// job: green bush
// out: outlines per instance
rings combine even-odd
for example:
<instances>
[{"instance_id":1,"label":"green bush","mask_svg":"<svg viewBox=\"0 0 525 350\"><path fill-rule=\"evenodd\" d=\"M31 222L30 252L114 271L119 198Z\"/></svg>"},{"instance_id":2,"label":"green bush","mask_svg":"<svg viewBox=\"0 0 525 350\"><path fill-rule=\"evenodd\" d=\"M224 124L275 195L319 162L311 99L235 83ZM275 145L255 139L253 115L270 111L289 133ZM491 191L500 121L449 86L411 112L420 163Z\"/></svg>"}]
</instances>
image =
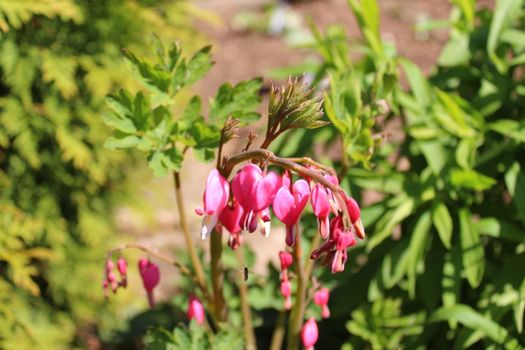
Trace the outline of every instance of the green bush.
<instances>
[{"instance_id":1,"label":"green bush","mask_svg":"<svg viewBox=\"0 0 525 350\"><path fill-rule=\"evenodd\" d=\"M330 146L336 134L343 143L343 155L338 163L341 174L347 174L346 183L355 195L379 194L380 199L362 211L369 240L349 255L355 269L344 273L334 293L334 318L326 332L337 334L343 321L351 317L346 326L351 335L344 348L361 348L368 346L377 349L406 348L465 348L474 345L489 349L502 348L520 348L524 346L523 319L525 307L525 281L523 271L525 264L525 80L523 66L525 59L525 6L523 1L497 1L494 11L476 8L476 1L453 1L454 7L448 20L426 23L419 31L445 24L450 30L450 38L444 47L430 76L426 78L415 64L397 54L393 45L380 40L380 11L375 1L349 0L364 39L358 46L348 46L349 40L340 28L332 27L323 34L316 32L316 48L323 58L315 73L316 81L329 77L330 89L325 95L325 112L333 124L332 130L319 132L307 137ZM378 148L381 133L389 134L395 125L402 125L401 133ZM359 60L350 60L348 54L352 49L364 53ZM307 146L288 150L309 153ZM401 74L409 85L407 90L398 79Z\"/></svg>"},{"instance_id":2,"label":"green bush","mask_svg":"<svg viewBox=\"0 0 525 350\"><path fill-rule=\"evenodd\" d=\"M122 191L125 165L131 161L130 154L108 151L103 145L109 133L100 121L105 95L117 85L137 89L121 57L121 49L125 47L141 53L151 53L150 32L162 33L160 40L172 41L176 39L195 43L195 33L191 28L192 6L186 1L145 1L1 0L0 6L0 103L0 265L0 349L66 349L85 346L82 335L107 329L112 319L103 300L101 285L103 256L113 238L111 210Z\"/></svg>"}]
</instances>

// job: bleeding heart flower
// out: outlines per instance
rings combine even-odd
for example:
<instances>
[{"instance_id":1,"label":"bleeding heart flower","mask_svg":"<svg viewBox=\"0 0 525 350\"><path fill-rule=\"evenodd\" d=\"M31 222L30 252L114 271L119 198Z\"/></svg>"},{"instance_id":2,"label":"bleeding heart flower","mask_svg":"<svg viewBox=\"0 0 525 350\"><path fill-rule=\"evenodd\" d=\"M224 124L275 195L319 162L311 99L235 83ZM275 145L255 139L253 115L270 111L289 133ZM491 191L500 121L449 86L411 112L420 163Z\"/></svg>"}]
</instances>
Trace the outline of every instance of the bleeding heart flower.
<instances>
[{"instance_id":1,"label":"bleeding heart flower","mask_svg":"<svg viewBox=\"0 0 525 350\"><path fill-rule=\"evenodd\" d=\"M240 221L244 212L243 209L234 197L233 201L232 206L227 205L223 210L221 214L219 219L222 225L230 232L230 236L228 242L231 249L237 249L242 243L242 241Z\"/></svg>"},{"instance_id":2,"label":"bleeding heart flower","mask_svg":"<svg viewBox=\"0 0 525 350\"><path fill-rule=\"evenodd\" d=\"M341 215L336 217L331 220L331 231L329 239L318 248L312 252L311 259L315 260L320 259L322 265L331 264L331 269L332 273L342 272L344 269L347 258L347 248L356 245L356 240L354 234L350 231L345 231Z\"/></svg>"},{"instance_id":3,"label":"bleeding heart flower","mask_svg":"<svg viewBox=\"0 0 525 350\"><path fill-rule=\"evenodd\" d=\"M319 334L318 333L318 329L317 324L314 318L310 318L303 326L301 332L301 338L303 345L305 348L305 350L313 350L314 346L316 343L318 339Z\"/></svg>"},{"instance_id":4,"label":"bleeding heart flower","mask_svg":"<svg viewBox=\"0 0 525 350\"><path fill-rule=\"evenodd\" d=\"M346 204L348 209L349 215L356 232L356 234L360 239L364 239L365 237L365 232L364 227L360 218L360 210L359 206L355 200L352 197L346 196Z\"/></svg>"},{"instance_id":5,"label":"bleeding heart flower","mask_svg":"<svg viewBox=\"0 0 525 350\"><path fill-rule=\"evenodd\" d=\"M146 258L141 258L138 263L139 270L143 285L147 293L148 299L149 304L152 309L155 305L153 290L158 284L160 280L160 271L157 265Z\"/></svg>"},{"instance_id":6,"label":"bleeding heart flower","mask_svg":"<svg viewBox=\"0 0 525 350\"><path fill-rule=\"evenodd\" d=\"M279 252L279 256L281 268L282 271L288 270L287 269L292 265L293 261L293 257L289 252L281 251Z\"/></svg>"},{"instance_id":7,"label":"bleeding heart flower","mask_svg":"<svg viewBox=\"0 0 525 350\"><path fill-rule=\"evenodd\" d=\"M281 184L281 179L278 174L271 172L265 175L259 167L253 164L247 164L239 171L232 181L232 190L235 198L243 208L244 212L241 221L241 228L250 232L254 232L257 228L258 224L264 225L261 230L266 237L269 233L270 218L268 208L271 204L275 196L277 190Z\"/></svg>"},{"instance_id":8,"label":"bleeding heart flower","mask_svg":"<svg viewBox=\"0 0 525 350\"><path fill-rule=\"evenodd\" d=\"M121 276L121 281L119 282L119 286L126 287L127 287L127 264L126 260L122 257L119 257L118 261L117 259L117 268Z\"/></svg>"},{"instance_id":9,"label":"bleeding heart flower","mask_svg":"<svg viewBox=\"0 0 525 350\"><path fill-rule=\"evenodd\" d=\"M317 291L314 295L314 303L322 307L322 317L327 319L330 315L330 311L328 307L329 297L329 292L328 288L321 288L321 289Z\"/></svg>"},{"instance_id":10,"label":"bleeding heart flower","mask_svg":"<svg viewBox=\"0 0 525 350\"><path fill-rule=\"evenodd\" d=\"M282 187L278 190L273 203L273 209L275 214L279 219L282 222L286 225L286 244L289 246L293 246L295 242L295 233L297 226L297 222L302 212L308 201L310 190L308 183L304 180L300 179L295 182L291 191L289 187Z\"/></svg>"},{"instance_id":11,"label":"bleeding heart flower","mask_svg":"<svg viewBox=\"0 0 525 350\"><path fill-rule=\"evenodd\" d=\"M287 280L283 280L281 281L280 290L281 294L285 299L284 308L287 310L291 309L292 304L291 301L291 283Z\"/></svg>"},{"instance_id":12,"label":"bleeding heart flower","mask_svg":"<svg viewBox=\"0 0 525 350\"><path fill-rule=\"evenodd\" d=\"M195 319L197 323L197 324L201 325L204 323L205 319L205 311L204 307L198 298L191 294L189 298L188 310L187 311L187 316L189 320Z\"/></svg>"},{"instance_id":13,"label":"bleeding heart flower","mask_svg":"<svg viewBox=\"0 0 525 350\"><path fill-rule=\"evenodd\" d=\"M313 188L311 192L311 203L314 213L317 218L319 232L322 238L325 239L327 238L330 232L330 223L329 216L331 209L329 198L329 194L324 186L318 183Z\"/></svg>"},{"instance_id":14,"label":"bleeding heart flower","mask_svg":"<svg viewBox=\"0 0 525 350\"><path fill-rule=\"evenodd\" d=\"M213 169L207 177L206 185L203 197L203 208L196 208L195 212L200 216L204 216L201 229L201 238L204 239L211 233L216 224L221 213L226 206L229 198L229 185L226 179L221 175L217 169Z\"/></svg>"}]
</instances>

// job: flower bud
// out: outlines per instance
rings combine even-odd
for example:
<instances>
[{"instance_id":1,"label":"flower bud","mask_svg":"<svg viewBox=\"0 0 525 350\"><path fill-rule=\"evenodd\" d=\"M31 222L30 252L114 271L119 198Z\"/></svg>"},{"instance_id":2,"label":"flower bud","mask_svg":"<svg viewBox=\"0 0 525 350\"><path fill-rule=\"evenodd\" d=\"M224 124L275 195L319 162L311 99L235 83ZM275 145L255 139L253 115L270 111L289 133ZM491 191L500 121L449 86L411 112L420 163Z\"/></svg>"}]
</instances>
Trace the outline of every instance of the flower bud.
<instances>
[{"instance_id":1,"label":"flower bud","mask_svg":"<svg viewBox=\"0 0 525 350\"><path fill-rule=\"evenodd\" d=\"M293 257L289 252L281 251L280 250L279 254L281 269L282 271L286 270L292 265L293 261Z\"/></svg>"},{"instance_id":2,"label":"flower bud","mask_svg":"<svg viewBox=\"0 0 525 350\"><path fill-rule=\"evenodd\" d=\"M321 289L317 291L314 295L314 303L322 307L322 318L326 318L330 317L330 311L328 307L329 296L329 292L328 288L321 288Z\"/></svg>"},{"instance_id":3,"label":"flower bud","mask_svg":"<svg viewBox=\"0 0 525 350\"><path fill-rule=\"evenodd\" d=\"M201 325L204 323L205 319L205 310L202 304L198 298L193 295L190 295L189 300L188 308L187 312L187 316L189 320L195 319L198 324Z\"/></svg>"},{"instance_id":4,"label":"flower bud","mask_svg":"<svg viewBox=\"0 0 525 350\"><path fill-rule=\"evenodd\" d=\"M303 345L306 350L312 350L318 339L318 329L317 324L314 318L310 318L303 326L301 332L301 338Z\"/></svg>"}]
</instances>

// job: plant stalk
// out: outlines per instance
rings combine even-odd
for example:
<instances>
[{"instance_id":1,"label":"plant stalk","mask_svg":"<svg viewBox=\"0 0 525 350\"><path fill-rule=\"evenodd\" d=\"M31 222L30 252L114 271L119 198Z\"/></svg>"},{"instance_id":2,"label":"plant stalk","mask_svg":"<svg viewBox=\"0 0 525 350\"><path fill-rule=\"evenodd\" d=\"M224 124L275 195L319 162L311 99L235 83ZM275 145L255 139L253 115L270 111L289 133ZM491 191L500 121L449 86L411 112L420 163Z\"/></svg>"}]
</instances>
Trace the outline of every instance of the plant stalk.
<instances>
[{"instance_id":1,"label":"plant stalk","mask_svg":"<svg viewBox=\"0 0 525 350\"><path fill-rule=\"evenodd\" d=\"M278 315L277 322L276 326L273 333L270 348L270 350L281 350L282 348L282 344L284 339L286 328L286 314L287 314L286 310L281 310Z\"/></svg>"},{"instance_id":2,"label":"plant stalk","mask_svg":"<svg viewBox=\"0 0 525 350\"><path fill-rule=\"evenodd\" d=\"M302 264L302 254L301 241L299 227L297 227L297 233L294 247L293 248L293 253L295 265L295 269L297 284L297 288L295 298L295 302L292 308L288 324L287 347L288 350L295 350L299 349L299 342L303 319L305 305L304 305L306 294L306 289L308 281L305 274L305 270Z\"/></svg>"},{"instance_id":3,"label":"plant stalk","mask_svg":"<svg viewBox=\"0 0 525 350\"><path fill-rule=\"evenodd\" d=\"M247 286L245 281L239 278L238 281L239 281L238 285L240 297L241 309L243 320L243 326L245 335L246 345L246 350L257 350L257 346L256 341L255 334L252 321L252 316L250 307L248 299L248 291ZM238 262L241 267L245 267L244 255L241 247L235 250L236 255Z\"/></svg>"},{"instance_id":4,"label":"plant stalk","mask_svg":"<svg viewBox=\"0 0 525 350\"><path fill-rule=\"evenodd\" d=\"M210 243L211 265L211 272L213 296L213 307L216 320L220 322L227 322L227 309L223 293L224 271L221 258L222 252L222 234L214 230L211 235Z\"/></svg>"},{"instance_id":5,"label":"plant stalk","mask_svg":"<svg viewBox=\"0 0 525 350\"><path fill-rule=\"evenodd\" d=\"M186 219L186 215L183 196L182 195L180 176L178 172L173 173L174 178L176 199L179 218L181 228L184 235L187 250L190 256L191 262L193 266L199 287L203 290L206 290L206 295L208 295L205 277L202 265L200 260L196 252L191 236L188 224Z\"/></svg>"}]
</instances>

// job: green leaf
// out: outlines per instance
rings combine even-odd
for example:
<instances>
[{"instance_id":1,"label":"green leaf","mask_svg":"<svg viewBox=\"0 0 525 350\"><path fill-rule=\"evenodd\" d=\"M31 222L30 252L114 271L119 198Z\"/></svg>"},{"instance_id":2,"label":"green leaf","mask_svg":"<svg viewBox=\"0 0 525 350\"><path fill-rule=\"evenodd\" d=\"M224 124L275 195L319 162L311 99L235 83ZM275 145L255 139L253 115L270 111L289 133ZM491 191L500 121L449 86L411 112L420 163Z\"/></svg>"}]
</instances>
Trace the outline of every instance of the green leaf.
<instances>
[{"instance_id":1,"label":"green leaf","mask_svg":"<svg viewBox=\"0 0 525 350\"><path fill-rule=\"evenodd\" d=\"M479 238L479 233L473 224L470 211L466 208L462 208L459 212L460 234L460 239L462 252L463 270L469 283L473 289L474 288L478 287L484 275L485 263L484 249Z\"/></svg>"},{"instance_id":2,"label":"green leaf","mask_svg":"<svg viewBox=\"0 0 525 350\"><path fill-rule=\"evenodd\" d=\"M206 75L213 65L211 58L211 46L205 46L194 54L190 60L187 65L187 76L186 85L190 85L201 79L205 75Z\"/></svg>"},{"instance_id":3,"label":"green leaf","mask_svg":"<svg viewBox=\"0 0 525 350\"><path fill-rule=\"evenodd\" d=\"M480 235L485 235L518 243L525 243L525 233L519 228L510 223L505 221L501 219L491 218L483 218L475 223L475 228L479 231Z\"/></svg>"},{"instance_id":4,"label":"green leaf","mask_svg":"<svg viewBox=\"0 0 525 350\"><path fill-rule=\"evenodd\" d=\"M410 298L415 298L416 281L417 271L424 254L426 244L428 237L431 224L431 217L430 212L427 211L421 215L411 235L410 244L408 248L409 252L408 271L407 275L408 277L408 289Z\"/></svg>"},{"instance_id":5,"label":"green leaf","mask_svg":"<svg viewBox=\"0 0 525 350\"><path fill-rule=\"evenodd\" d=\"M518 142L525 143L525 127L516 120L504 119L500 119L488 125L488 128L497 132L501 134L512 138Z\"/></svg>"},{"instance_id":6,"label":"green leaf","mask_svg":"<svg viewBox=\"0 0 525 350\"><path fill-rule=\"evenodd\" d=\"M154 67L146 61L138 58L129 50L124 50L124 55L131 64L137 74L140 82L149 90L159 96L168 94L171 79L169 73L158 66Z\"/></svg>"},{"instance_id":7,"label":"green leaf","mask_svg":"<svg viewBox=\"0 0 525 350\"><path fill-rule=\"evenodd\" d=\"M518 162L514 162L505 175L505 182L508 190L511 196L512 196L513 202L522 221L525 223L525 175L523 171L521 171L521 167Z\"/></svg>"},{"instance_id":8,"label":"green leaf","mask_svg":"<svg viewBox=\"0 0 525 350\"><path fill-rule=\"evenodd\" d=\"M116 114L111 113L107 113L102 115L102 119L105 124L118 130L129 134L133 133L137 131L131 119L124 118Z\"/></svg>"},{"instance_id":9,"label":"green leaf","mask_svg":"<svg viewBox=\"0 0 525 350\"><path fill-rule=\"evenodd\" d=\"M442 286L442 301L444 307L451 307L457 304L460 298L461 282L461 271L462 267L461 256L461 251L455 247L451 251L446 253L443 268L443 274L441 282ZM449 324L452 329L456 327L456 320L449 320Z\"/></svg>"},{"instance_id":10,"label":"green leaf","mask_svg":"<svg viewBox=\"0 0 525 350\"><path fill-rule=\"evenodd\" d=\"M256 78L251 80L242 81L234 86L229 83L225 83L220 87L216 96L210 103L210 108L209 121L216 126L222 127L227 117L231 114L233 118L239 119L244 124L246 117L253 118L253 113L260 103L261 99L259 93L262 83L262 78Z\"/></svg>"},{"instance_id":11,"label":"green leaf","mask_svg":"<svg viewBox=\"0 0 525 350\"><path fill-rule=\"evenodd\" d=\"M496 66L499 72L501 73L505 73L508 67L504 59L498 56L497 50L499 42L503 32L508 26L512 25L514 21L521 12L520 10L524 0L497 0L490 26L487 42L487 51L490 57Z\"/></svg>"},{"instance_id":12,"label":"green leaf","mask_svg":"<svg viewBox=\"0 0 525 350\"><path fill-rule=\"evenodd\" d=\"M431 140L433 141L421 141L417 142L427 162L435 175L439 175L445 165L447 161L447 153L441 143L438 141Z\"/></svg>"},{"instance_id":13,"label":"green leaf","mask_svg":"<svg viewBox=\"0 0 525 350\"><path fill-rule=\"evenodd\" d=\"M497 183L496 180L481 174L473 170L466 170L455 168L450 171L450 182L453 186L465 188L474 190L478 191L482 191L486 190L490 188Z\"/></svg>"},{"instance_id":14,"label":"green leaf","mask_svg":"<svg viewBox=\"0 0 525 350\"><path fill-rule=\"evenodd\" d=\"M415 201L412 197L408 197L405 195L401 195L398 197L401 201L400 203L396 208L392 209L385 213L382 219L378 223L376 232L372 235L367 243L367 251L371 251L373 249L377 246L392 234L393 229L403 220L411 214L413 209L415 205Z\"/></svg>"},{"instance_id":15,"label":"green leaf","mask_svg":"<svg viewBox=\"0 0 525 350\"><path fill-rule=\"evenodd\" d=\"M519 289L519 299L518 303L514 306L514 315L516 326L517 329L520 334L523 332L523 321L525 310L525 280L524 278Z\"/></svg>"},{"instance_id":16,"label":"green leaf","mask_svg":"<svg viewBox=\"0 0 525 350\"><path fill-rule=\"evenodd\" d=\"M133 135L125 135L127 136L117 137L111 137L107 139L104 145L106 148L113 149L122 149L129 148L133 147L137 145L141 142L141 138L138 137Z\"/></svg>"},{"instance_id":17,"label":"green leaf","mask_svg":"<svg viewBox=\"0 0 525 350\"><path fill-rule=\"evenodd\" d=\"M426 78L423 75L419 68L415 64L408 60L404 59L400 61L405 73L411 89L412 94L414 95L417 101L421 106L421 107L426 108L430 106L432 99L431 90Z\"/></svg>"},{"instance_id":18,"label":"green leaf","mask_svg":"<svg viewBox=\"0 0 525 350\"><path fill-rule=\"evenodd\" d=\"M491 319L479 313L467 305L462 304L458 304L451 307L444 307L437 310L429 317L428 322L437 322L454 320L473 330L481 331L487 337L499 345L503 345L504 344L511 348L517 348L518 344L519 344L516 339L511 338L507 330Z\"/></svg>"},{"instance_id":19,"label":"green leaf","mask_svg":"<svg viewBox=\"0 0 525 350\"><path fill-rule=\"evenodd\" d=\"M453 230L453 223L449 212L445 204L440 201L433 206L432 211L432 220L435 227L443 244L447 249L451 249L451 238Z\"/></svg>"},{"instance_id":20,"label":"green leaf","mask_svg":"<svg viewBox=\"0 0 525 350\"><path fill-rule=\"evenodd\" d=\"M450 40L446 43L441 52L439 56L437 61L440 66L448 67L452 67L460 65L467 64L470 58L469 41L469 36L465 34L461 33L461 34L452 35Z\"/></svg>"},{"instance_id":21,"label":"green leaf","mask_svg":"<svg viewBox=\"0 0 525 350\"><path fill-rule=\"evenodd\" d=\"M189 102L188 103L184 111L182 118L185 122L190 122L190 123L198 119L201 115L201 100L199 96L193 96Z\"/></svg>"}]
</instances>

